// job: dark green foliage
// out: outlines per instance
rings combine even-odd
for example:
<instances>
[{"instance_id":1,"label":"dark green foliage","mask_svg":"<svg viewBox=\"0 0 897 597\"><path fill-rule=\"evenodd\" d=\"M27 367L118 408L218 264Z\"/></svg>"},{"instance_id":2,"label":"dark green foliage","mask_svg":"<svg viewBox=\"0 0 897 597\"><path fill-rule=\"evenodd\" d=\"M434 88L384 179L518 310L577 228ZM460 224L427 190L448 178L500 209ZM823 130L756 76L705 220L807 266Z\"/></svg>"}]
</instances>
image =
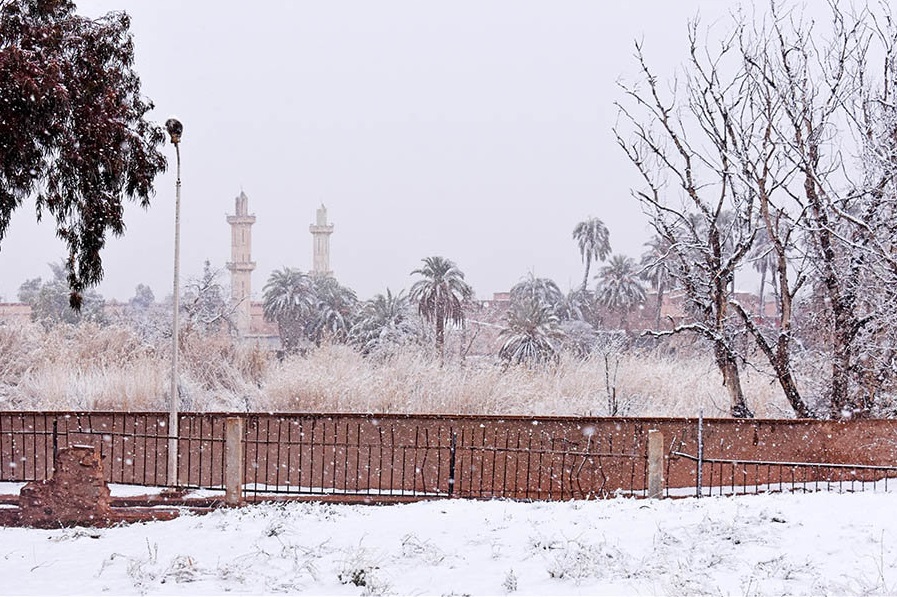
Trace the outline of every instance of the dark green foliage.
<instances>
[{"instance_id":1,"label":"dark green foliage","mask_svg":"<svg viewBox=\"0 0 897 597\"><path fill-rule=\"evenodd\" d=\"M164 141L163 131L143 118L153 105L140 95L140 81L133 69L134 55L128 16L122 11L94 20L75 15L75 5L69 0L7 0L0 2L0 198L0 242L5 237L12 213L28 198L34 197L38 221L48 213L56 223L56 234L66 245L69 253L64 265L71 307L81 307L84 289L100 282L103 274L101 255L108 234L123 235L123 197L147 207L153 191L153 179L167 167L159 148Z\"/></svg>"}]
</instances>

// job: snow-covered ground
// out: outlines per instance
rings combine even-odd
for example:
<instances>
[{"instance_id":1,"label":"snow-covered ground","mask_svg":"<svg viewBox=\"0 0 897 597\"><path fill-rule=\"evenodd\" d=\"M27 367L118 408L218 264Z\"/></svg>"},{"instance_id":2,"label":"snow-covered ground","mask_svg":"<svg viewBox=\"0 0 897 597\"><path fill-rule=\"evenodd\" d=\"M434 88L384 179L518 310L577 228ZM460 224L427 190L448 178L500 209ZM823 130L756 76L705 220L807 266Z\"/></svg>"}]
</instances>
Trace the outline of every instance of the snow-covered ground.
<instances>
[{"instance_id":1,"label":"snow-covered ground","mask_svg":"<svg viewBox=\"0 0 897 597\"><path fill-rule=\"evenodd\" d=\"M0 527L0 594L152 594L191 595L227 593L345 595L394 594L417 595L656 595L709 594L718 595L897 594L897 493L744 496L653 501L630 499L565 503L444 500L395 506L341 506L312 503L267 504L200 515L184 514L176 520L102 529L37 530Z\"/></svg>"}]
</instances>

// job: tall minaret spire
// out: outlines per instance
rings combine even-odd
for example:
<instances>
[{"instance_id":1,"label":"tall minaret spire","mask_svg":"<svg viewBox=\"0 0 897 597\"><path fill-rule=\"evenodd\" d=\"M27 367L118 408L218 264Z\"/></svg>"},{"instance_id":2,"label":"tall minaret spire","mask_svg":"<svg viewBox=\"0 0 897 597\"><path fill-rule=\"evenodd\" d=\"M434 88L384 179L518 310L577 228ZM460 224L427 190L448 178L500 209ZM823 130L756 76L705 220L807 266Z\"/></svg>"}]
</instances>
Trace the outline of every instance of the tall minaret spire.
<instances>
[{"instance_id":1,"label":"tall minaret spire","mask_svg":"<svg viewBox=\"0 0 897 597\"><path fill-rule=\"evenodd\" d=\"M235 215L228 215L227 220L232 229L231 252L231 261L226 264L231 273L231 303L234 308L237 330L241 336L247 335L250 329L251 281L251 274L257 265L251 259L251 228L257 217L248 213L248 198L242 189L240 195L235 198Z\"/></svg>"},{"instance_id":2,"label":"tall minaret spire","mask_svg":"<svg viewBox=\"0 0 897 597\"><path fill-rule=\"evenodd\" d=\"M316 223L309 226L309 229L313 237L313 260L312 275L323 276L332 276L333 273L330 268L330 258L329 237L333 232L334 228L333 224L327 224L327 209L322 203L316 212Z\"/></svg>"}]
</instances>

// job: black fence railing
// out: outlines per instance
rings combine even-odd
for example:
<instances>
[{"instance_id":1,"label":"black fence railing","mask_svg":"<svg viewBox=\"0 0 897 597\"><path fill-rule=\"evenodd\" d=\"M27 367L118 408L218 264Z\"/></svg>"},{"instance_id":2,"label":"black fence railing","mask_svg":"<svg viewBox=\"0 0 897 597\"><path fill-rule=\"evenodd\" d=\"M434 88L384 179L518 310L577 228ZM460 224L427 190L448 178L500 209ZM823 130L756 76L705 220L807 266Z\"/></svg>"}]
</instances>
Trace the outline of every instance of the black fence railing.
<instances>
[{"instance_id":1,"label":"black fence railing","mask_svg":"<svg viewBox=\"0 0 897 597\"><path fill-rule=\"evenodd\" d=\"M451 496L453 488L450 463L452 457L451 432L448 427L405 422L400 426L380 423L355 417L342 418L301 416L293 417L264 417L248 416L244 439L244 490L250 494L300 493L305 494L340 494L370 496L411 496L424 497Z\"/></svg>"},{"instance_id":2,"label":"black fence railing","mask_svg":"<svg viewBox=\"0 0 897 597\"><path fill-rule=\"evenodd\" d=\"M611 437L599 441L597 432L573 439L541 431L534 433L525 428L500 428L491 430L491 436L485 427L463 428L458 436L456 453L451 456L464 473L456 480L455 488L459 495L471 497L506 497L514 499L558 500L603 498L623 494L643 497L647 490L647 454L636 445L615 446Z\"/></svg>"},{"instance_id":3,"label":"black fence railing","mask_svg":"<svg viewBox=\"0 0 897 597\"><path fill-rule=\"evenodd\" d=\"M226 421L239 418L242 432L238 434L244 496L258 498L271 494L358 496L371 499L448 497L559 500L648 495L650 469L664 496L711 495L784 491L854 491L887 490L897 484L897 465L885 437L893 437L894 422L868 421L846 425L829 422L656 419L621 419L322 414L181 413L179 422L177 487L225 489L227 469ZM99 447L108 483L166 487L168 454L167 413L57 413L0 411L0 481L37 481L51 477L55 450L70 445L93 445ZM649 462L647 435L661 432L665 448L652 469ZM812 458L813 454L831 455L836 432L841 456L832 463ZM843 463L854 452L887 464ZM764 458L775 453L789 454L791 461ZM862 441L868 449L851 451L848 445Z\"/></svg>"},{"instance_id":4,"label":"black fence railing","mask_svg":"<svg viewBox=\"0 0 897 597\"><path fill-rule=\"evenodd\" d=\"M695 479L701 479L692 490L668 489L668 495L693 495L700 496L750 494L777 492L832 492L843 493L869 491L887 491L897 486L897 467L893 466L854 464L723 459L715 458L704 458L680 452L671 452L672 456L688 459L703 471L701 476L695 473Z\"/></svg>"}]
</instances>

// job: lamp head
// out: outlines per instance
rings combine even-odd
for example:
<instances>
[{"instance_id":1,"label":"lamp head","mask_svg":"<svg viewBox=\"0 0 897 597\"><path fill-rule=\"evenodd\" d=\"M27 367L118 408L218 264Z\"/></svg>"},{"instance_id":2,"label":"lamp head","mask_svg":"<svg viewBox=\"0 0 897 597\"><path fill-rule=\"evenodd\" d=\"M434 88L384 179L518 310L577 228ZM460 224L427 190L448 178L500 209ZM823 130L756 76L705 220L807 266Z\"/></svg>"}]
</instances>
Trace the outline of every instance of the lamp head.
<instances>
[{"instance_id":1,"label":"lamp head","mask_svg":"<svg viewBox=\"0 0 897 597\"><path fill-rule=\"evenodd\" d=\"M171 138L171 142L176 145L179 143L183 130L183 126L181 122L174 118L169 118L165 123L165 127Z\"/></svg>"}]
</instances>

